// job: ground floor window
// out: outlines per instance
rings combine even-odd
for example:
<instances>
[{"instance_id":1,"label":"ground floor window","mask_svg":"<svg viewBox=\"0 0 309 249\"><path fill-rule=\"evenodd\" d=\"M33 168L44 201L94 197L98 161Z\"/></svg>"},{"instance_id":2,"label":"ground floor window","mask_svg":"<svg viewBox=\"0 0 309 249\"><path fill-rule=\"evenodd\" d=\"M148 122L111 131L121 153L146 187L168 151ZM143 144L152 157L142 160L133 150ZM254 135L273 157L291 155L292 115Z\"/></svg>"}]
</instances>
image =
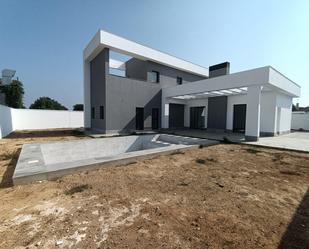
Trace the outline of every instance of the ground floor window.
<instances>
[{"instance_id":1,"label":"ground floor window","mask_svg":"<svg viewBox=\"0 0 309 249\"><path fill-rule=\"evenodd\" d=\"M246 104L238 104L233 106L233 131L235 132L239 132L243 133L245 132L246 122Z\"/></svg>"},{"instance_id":2,"label":"ground floor window","mask_svg":"<svg viewBox=\"0 0 309 249\"><path fill-rule=\"evenodd\" d=\"M144 128L144 108L138 107L136 109L135 124L136 122L136 130L143 130Z\"/></svg>"},{"instance_id":3,"label":"ground floor window","mask_svg":"<svg viewBox=\"0 0 309 249\"><path fill-rule=\"evenodd\" d=\"M154 129L154 130L159 128L159 108L152 108L152 129Z\"/></svg>"},{"instance_id":4,"label":"ground floor window","mask_svg":"<svg viewBox=\"0 0 309 249\"><path fill-rule=\"evenodd\" d=\"M204 106L200 106L198 107L191 107L190 110L190 128L195 129L200 129L205 128L205 108Z\"/></svg>"},{"instance_id":5,"label":"ground floor window","mask_svg":"<svg viewBox=\"0 0 309 249\"><path fill-rule=\"evenodd\" d=\"M104 119L104 106L100 106L100 119Z\"/></svg>"},{"instance_id":6,"label":"ground floor window","mask_svg":"<svg viewBox=\"0 0 309 249\"><path fill-rule=\"evenodd\" d=\"M92 107L91 110L91 118L94 119L95 119L95 107Z\"/></svg>"}]
</instances>

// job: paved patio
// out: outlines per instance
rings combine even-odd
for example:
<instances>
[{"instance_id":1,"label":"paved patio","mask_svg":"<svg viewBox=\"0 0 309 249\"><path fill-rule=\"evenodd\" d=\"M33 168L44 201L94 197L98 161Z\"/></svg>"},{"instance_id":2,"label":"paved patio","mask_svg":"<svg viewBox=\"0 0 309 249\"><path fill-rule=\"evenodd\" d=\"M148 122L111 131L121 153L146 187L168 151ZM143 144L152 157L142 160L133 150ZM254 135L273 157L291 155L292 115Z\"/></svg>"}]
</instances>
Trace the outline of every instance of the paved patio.
<instances>
[{"instance_id":1,"label":"paved patio","mask_svg":"<svg viewBox=\"0 0 309 249\"><path fill-rule=\"evenodd\" d=\"M259 141L255 142L244 142L247 144L259 145L264 146L277 148L281 148L300 151L309 152L309 132L292 132L292 133L275 137L264 137L259 139Z\"/></svg>"},{"instance_id":2,"label":"paved patio","mask_svg":"<svg viewBox=\"0 0 309 249\"><path fill-rule=\"evenodd\" d=\"M189 136L208 139L222 141L226 138L230 141L236 143L243 143L247 144L264 146L273 148L286 149L301 151L305 152L309 152L309 132L292 132L289 134L273 137L260 137L258 142L246 142L244 134L227 133L223 132L219 133L220 132L209 132L205 130L193 130L187 129L189 130L171 130L167 132L170 133L185 136Z\"/></svg>"}]
</instances>

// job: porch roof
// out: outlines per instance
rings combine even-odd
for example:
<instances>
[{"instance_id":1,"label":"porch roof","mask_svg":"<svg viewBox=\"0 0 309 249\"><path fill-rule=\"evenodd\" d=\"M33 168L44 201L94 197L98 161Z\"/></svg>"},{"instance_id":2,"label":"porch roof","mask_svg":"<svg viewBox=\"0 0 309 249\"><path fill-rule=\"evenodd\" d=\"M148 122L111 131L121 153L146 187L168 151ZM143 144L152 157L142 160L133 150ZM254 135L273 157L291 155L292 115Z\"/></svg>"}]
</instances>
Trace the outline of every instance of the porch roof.
<instances>
[{"instance_id":1,"label":"porch roof","mask_svg":"<svg viewBox=\"0 0 309 249\"><path fill-rule=\"evenodd\" d=\"M251 86L258 85L263 86L264 91L277 91L293 97L300 97L300 86L295 83L270 66L259 68L212 78L172 87L163 88L163 97L170 97L178 99L190 99L229 95L240 94L244 94L247 92L247 88Z\"/></svg>"}]
</instances>

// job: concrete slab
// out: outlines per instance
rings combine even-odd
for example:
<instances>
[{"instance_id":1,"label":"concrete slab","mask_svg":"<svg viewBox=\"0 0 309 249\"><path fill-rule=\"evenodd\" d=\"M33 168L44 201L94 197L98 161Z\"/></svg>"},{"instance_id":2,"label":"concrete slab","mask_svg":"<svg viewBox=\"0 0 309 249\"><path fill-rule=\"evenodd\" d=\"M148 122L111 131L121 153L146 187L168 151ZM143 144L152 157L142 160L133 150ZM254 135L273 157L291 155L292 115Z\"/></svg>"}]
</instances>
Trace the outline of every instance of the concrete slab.
<instances>
[{"instance_id":1,"label":"concrete slab","mask_svg":"<svg viewBox=\"0 0 309 249\"><path fill-rule=\"evenodd\" d=\"M258 142L246 142L244 134L240 134L220 132L209 132L205 130L193 130L187 129L189 130L180 130L166 131L169 133L186 136L192 137L203 138L212 140L223 141L225 137L230 141L236 143L251 144L249 145L263 146L273 148L294 150L304 152L309 152L309 132L292 132L288 134L272 137L260 137Z\"/></svg>"},{"instance_id":2,"label":"concrete slab","mask_svg":"<svg viewBox=\"0 0 309 249\"><path fill-rule=\"evenodd\" d=\"M300 151L305 152L309 152L309 132L292 132L292 133L284 135L282 135L274 137L263 137L258 140L260 141L254 142L243 142L246 144L261 146L264 146L273 148L286 149Z\"/></svg>"},{"instance_id":3,"label":"concrete slab","mask_svg":"<svg viewBox=\"0 0 309 249\"><path fill-rule=\"evenodd\" d=\"M155 134L157 135L129 136L107 138L89 139L73 141L45 143L37 144L29 144L23 145L22 149L13 177L14 185L19 184L24 184L32 181L53 179L58 177L78 171L96 169L103 166L112 165L127 164L139 158L150 158L159 154L165 153L170 153L176 150L181 150L188 149L201 144L207 146L217 144L218 142L205 139L194 138L162 134Z\"/></svg>"}]
</instances>

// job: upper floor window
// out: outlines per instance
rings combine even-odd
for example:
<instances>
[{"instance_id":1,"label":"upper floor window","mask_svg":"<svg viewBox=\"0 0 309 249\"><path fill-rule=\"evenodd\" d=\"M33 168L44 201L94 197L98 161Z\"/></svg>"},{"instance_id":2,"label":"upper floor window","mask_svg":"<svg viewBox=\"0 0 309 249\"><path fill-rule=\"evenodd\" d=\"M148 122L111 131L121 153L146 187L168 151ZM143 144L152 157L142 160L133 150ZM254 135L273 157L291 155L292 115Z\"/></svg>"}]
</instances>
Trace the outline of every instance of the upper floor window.
<instances>
[{"instance_id":1,"label":"upper floor window","mask_svg":"<svg viewBox=\"0 0 309 249\"><path fill-rule=\"evenodd\" d=\"M183 81L182 77L177 77L177 84L181 85L183 82Z\"/></svg>"},{"instance_id":2,"label":"upper floor window","mask_svg":"<svg viewBox=\"0 0 309 249\"><path fill-rule=\"evenodd\" d=\"M160 73L157 71L152 71L150 75L150 82L155 83L159 83L160 81Z\"/></svg>"}]
</instances>

